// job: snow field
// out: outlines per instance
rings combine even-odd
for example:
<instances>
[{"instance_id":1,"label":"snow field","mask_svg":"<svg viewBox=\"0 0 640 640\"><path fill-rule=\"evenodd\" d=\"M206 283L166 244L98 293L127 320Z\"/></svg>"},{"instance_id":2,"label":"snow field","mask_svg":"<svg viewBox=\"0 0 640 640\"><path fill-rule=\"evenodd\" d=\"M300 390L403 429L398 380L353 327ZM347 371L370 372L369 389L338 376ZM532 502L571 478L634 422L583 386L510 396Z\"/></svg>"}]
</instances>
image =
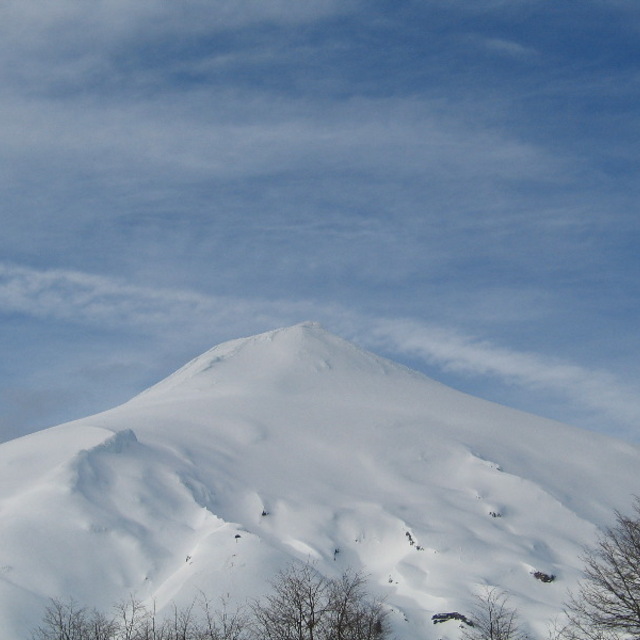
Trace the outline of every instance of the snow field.
<instances>
[{"instance_id":1,"label":"snow field","mask_svg":"<svg viewBox=\"0 0 640 640\"><path fill-rule=\"evenodd\" d=\"M432 614L450 611L470 612L475 592L487 585L507 590L532 631L541 636L579 576L581 546L594 540L598 527L610 523L613 509L627 509L637 488L640 448L473 398L360 349L310 323L305 324L218 346L124 405L97 415L0 445L0 618L11 640L28 637L49 597L72 597L82 603L104 609L132 594L165 610L173 603L185 605L204 592L213 602L225 597L233 606L266 593L277 570L293 560L310 561L327 576L337 576L347 567L368 573L370 590L386 599L399 640L458 638L457 623L431 624ZM538 570L558 577L545 585L531 575Z\"/></svg>"}]
</instances>

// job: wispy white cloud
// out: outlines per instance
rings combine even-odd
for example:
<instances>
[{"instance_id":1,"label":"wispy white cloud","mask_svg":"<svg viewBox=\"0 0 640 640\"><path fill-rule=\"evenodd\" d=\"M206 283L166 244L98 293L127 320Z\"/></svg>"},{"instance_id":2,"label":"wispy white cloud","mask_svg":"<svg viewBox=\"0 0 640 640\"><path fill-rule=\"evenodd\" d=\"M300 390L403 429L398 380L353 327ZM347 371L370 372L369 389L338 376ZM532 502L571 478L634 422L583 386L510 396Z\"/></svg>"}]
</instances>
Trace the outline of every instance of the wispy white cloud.
<instances>
[{"instance_id":1,"label":"wispy white cloud","mask_svg":"<svg viewBox=\"0 0 640 640\"><path fill-rule=\"evenodd\" d=\"M8 0L0 4L0 69L3 75L3 89L16 88L32 97L51 93L57 97L70 90L84 94L87 86L95 87L103 81L112 82L120 89L126 75L134 75L133 83L141 86L148 77L139 69L133 72L128 58L137 59L145 49L153 49L152 57L158 55L169 64L171 53L168 43L193 45L201 38L214 38L224 31L260 26L277 26L292 27L351 12L359 0L310 0L303 2L292 0L191 0L185 3L168 0L152 0L131 3L120 0L98 0L89 3L78 0L62 0L43 4L35 0Z\"/></svg>"},{"instance_id":2,"label":"wispy white cloud","mask_svg":"<svg viewBox=\"0 0 640 640\"><path fill-rule=\"evenodd\" d=\"M372 341L377 340L391 350L413 357L419 357L446 370L474 376L493 376L508 384L548 392L568 399L577 406L587 408L620 422L631 424L640 417L640 394L638 389L624 384L611 373L603 370L592 370L560 359L520 351L497 345L488 340L462 334L450 329L425 325L412 321L392 319L376 322L372 330Z\"/></svg>"},{"instance_id":3,"label":"wispy white cloud","mask_svg":"<svg viewBox=\"0 0 640 640\"><path fill-rule=\"evenodd\" d=\"M518 42L501 38L488 38L480 41L488 50L503 54L510 57L524 59L537 56L539 53L535 48L523 45Z\"/></svg>"},{"instance_id":4,"label":"wispy white cloud","mask_svg":"<svg viewBox=\"0 0 640 640\"><path fill-rule=\"evenodd\" d=\"M85 44L93 42L95 46L104 46L106 42L125 37L152 38L168 29L193 35L264 22L287 24L303 23L327 16L346 12L353 8L355 1L311 0L301 3L294 0L274 0L270 2L259 0L192 0L188 3L177 3L170 0L150 0L146 2L131 3L124 0L99 1L88 3L77 0L64 0L43 4L35 0L5 0L0 8L0 32L7 36L9 42L21 49L31 46L55 46L58 51L72 50L76 40ZM72 40L64 43L55 39L64 34L72 34Z\"/></svg>"},{"instance_id":5,"label":"wispy white cloud","mask_svg":"<svg viewBox=\"0 0 640 640\"><path fill-rule=\"evenodd\" d=\"M40 270L12 265L0 264L0 311L7 313L19 313L38 318L59 320L79 324L87 324L107 329L127 329L133 331L153 331L162 336L180 327L189 326L190 331L202 332L213 327L235 326L239 329L274 322L278 316L282 318L298 316L311 308L309 304L281 301L246 300L238 297L203 295L195 292L130 285L116 279L69 270Z\"/></svg>"},{"instance_id":6,"label":"wispy white cloud","mask_svg":"<svg viewBox=\"0 0 640 640\"><path fill-rule=\"evenodd\" d=\"M0 185L13 195L21 214L7 216L0 248L12 260L17 239L37 259L49 264L62 264L46 258L63 250L74 256L90 254L109 260L103 246L127 247L133 238L124 234L116 221L136 218L142 222L170 211L188 225L200 243L213 242L233 226L243 230L243 238L256 237L267 225L288 233L289 259L296 262L309 256L307 244L299 241L312 225L315 230L315 261L326 267L358 261L358 268L405 276L409 267L426 273L425 262L449 263L455 256L481 255L488 245L475 243L476 234L483 230L496 240L496 251L509 252L511 245L501 240L519 225L540 228L570 217L582 226L589 221L567 209L523 208L512 186L524 181L553 187L571 178L572 166L532 144L522 142L499 129L461 120L415 100L399 98L360 98L326 106L295 98L279 100L277 109L265 96L252 99L223 92L215 97L213 113L209 105L211 97L199 91L122 105L92 100L5 100L0 130ZM338 256L327 239L347 228L363 228L359 220L366 214L366 238L362 238ZM397 261L360 261L369 250L389 254L398 244ZM135 270L144 269L141 248L123 252ZM167 235L153 237L165 256L173 254ZM271 254L270 269L282 269L280 255ZM468 245L454 254L450 243L464 240ZM84 233L88 224L98 225L100 236ZM272 181L265 188L256 181Z\"/></svg>"},{"instance_id":7,"label":"wispy white cloud","mask_svg":"<svg viewBox=\"0 0 640 640\"><path fill-rule=\"evenodd\" d=\"M126 105L106 104L98 100L5 99L0 135L6 155L21 157L37 154L80 162L90 157L99 166L114 167L116 160L125 169L148 167L147 172L178 171L178 176L232 178L293 170L303 160L311 167L337 170L380 171L387 175L402 172L412 177L427 174L439 179L457 175L469 179L518 179L525 171L529 178L557 182L562 160L546 154L543 149L508 135L498 128L463 122L415 100L399 98L360 98L341 104L315 106L308 101L292 98L279 101L276 109L268 98L254 96L250 108L246 102L249 96L222 92L215 96L215 113L206 110L213 97L207 92L194 91L159 99L147 99ZM238 122L232 114L243 111L243 118Z\"/></svg>"}]
</instances>

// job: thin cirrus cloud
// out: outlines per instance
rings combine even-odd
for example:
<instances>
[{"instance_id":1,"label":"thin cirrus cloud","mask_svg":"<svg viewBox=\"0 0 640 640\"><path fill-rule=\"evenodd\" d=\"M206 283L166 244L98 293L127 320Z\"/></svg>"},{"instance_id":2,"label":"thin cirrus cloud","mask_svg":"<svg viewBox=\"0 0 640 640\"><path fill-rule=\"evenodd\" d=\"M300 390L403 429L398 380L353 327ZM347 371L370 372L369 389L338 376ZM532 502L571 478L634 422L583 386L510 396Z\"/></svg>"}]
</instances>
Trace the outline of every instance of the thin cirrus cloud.
<instances>
[{"instance_id":1,"label":"thin cirrus cloud","mask_svg":"<svg viewBox=\"0 0 640 640\"><path fill-rule=\"evenodd\" d=\"M450 371L477 376L495 376L510 384L533 390L541 390L563 396L578 407L587 407L601 416L621 424L632 422L640 411L637 389L623 383L612 374L602 370L590 370L558 358L551 358L532 353L522 352L496 345L488 341L460 334L454 330L436 327L428 327L414 321L396 320L390 321L386 320L378 322L373 330L373 339L400 353L421 357L426 361Z\"/></svg>"},{"instance_id":2,"label":"thin cirrus cloud","mask_svg":"<svg viewBox=\"0 0 640 640\"><path fill-rule=\"evenodd\" d=\"M508 348L449 329L400 318L368 316L337 306L320 306L312 301L289 302L205 295L194 292L133 286L111 278L64 270L39 270L2 264L0 268L0 310L4 313L19 313L27 316L137 332L151 332L159 341L170 335L176 340L176 332L187 325L202 338L211 333L212 325L220 335L234 336L243 331L248 333L307 319L320 319L331 328L351 337L367 347L380 349L400 359L407 357L468 378L490 376L525 390L549 392L579 407L588 408L598 420L609 420L620 425L631 422L640 411L637 390L624 384L608 371L592 370L562 360Z\"/></svg>"},{"instance_id":3,"label":"thin cirrus cloud","mask_svg":"<svg viewBox=\"0 0 640 640\"><path fill-rule=\"evenodd\" d=\"M487 50L515 58L525 59L537 56L539 53L535 48L526 46L514 41L498 38L488 38L480 42Z\"/></svg>"},{"instance_id":4,"label":"thin cirrus cloud","mask_svg":"<svg viewBox=\"0 0 640 640\"><path fill-rule=\"evenodd\" d=\"M572 179L571 163L499 130L469 125L452 116L433 113L412 99L356 99L323 111L303 101L287 100L276 114L266 101L257 99L248 115L241 122L229 122L226 116L208 116L203 96L194 96L194 104L171 97L154 109L150 104L118 105L50 103L26 104L18 100L6 111L0 129L4 143L0 159L6 169L2 181L15 195L16 209L29 209L29 224L18 214L5 221L8 232L0 244L12 261L17 234L37 250L38 259L55 249L45 229L66 230L64 241L72 257L90 252L108 259L101 246L113 231L112 244L125 248L130 240L117 235L117 220L134 219L141 209L160 219L163 210L174 208L195 229L200 225L215 227L218 236L242 220L243 237L259 233L275 219L281 229L292 229L292 238L305 228L301 218L313 216L317 222L344 219L349 227L355 210L390 245L407 230L410 235L440 234L446 228L459 235L471 228L493 228L508 232L518 217L524 225L557 225L571 214L566 208L546 215L546 206L536 207L534 219L511 188L525 177L555 187ZM433 247L408 240L402 255L416 255L417 264L443 251L442 243ZM246 108L231 96L222 99L225 113ZM101 237L86 236L83 226L94 220L100 225ZM241 188L225 191L219 187L230 181L244 181ZM319 232L316 247L325 246L327 236ZM377 208L393 212L378 221ZM358 255L357 244L347 255Z\"/></svg>"},{"instance_id":5,"label":"thin cirrus cloud","mask_svg":"<svg viewBox=\"0 0 640 640\"><path fill-rule=\"evenodd\" d=\"M17 98L5 102L5 112L0 129L6 152L24 156L39 153L54 153L60 157L104 157L107 164L113 156L132 166L146 163L148 171L178 170L180 175L232 177L293 169L303 159L335 170L357 166L359 171L376 170L389 172L408 171L442 177L448 174L487 178L492 175L512 180L526 172L528 177L558 182L558 169L568 170L561 158L549 156L534 144L523 142L495 128L467 124L454 117L431 111L419 102L409 99L355 99L347 103L323 109L293 98L282 102L276 111L265 99L255 99L250 110L236 95L221 95L216 98L217 115L206 112L208 97L197 93L190 96L168 96L160 102L146 101L130 105L105 105L97 101L68 102L43 100L38 103ZM244 110L246 116L242 122L228 121L234 111Z\"/></svg>"},{"instance_id":6,"label":"thin cirrus cloud","mask_svg":"<svg viewBox=\"0 0 640 640\"><path fill-rule=\"evenodd\" d=\"M203 295L195 292L130 285L113 278L65 270L40 270L4 264L0 266L0 309L5 313L17 313L41 319L51 319L110 329L124 329L136 332L154 332L156 336L168 335L178 327L189 326L192 332L210 333L210 326L227 325L243 326L237 318L252 318L245 326L276 322L278 318L292 318L311 310L311 305L297 302L249 300L238 297Z\"/></svg>"},{"instance_id":7,"label":"thin cirrus cloud","mask_svg":"<svg viewBox=\"0 0 640 640\"><path fill-rule=\"evenodd\" d=\"M167 82L157 83L160 78L151 71L158 68L153 59L161 59L165 66L171 62L171 47L180 42L188 48L197 47L198 39L214 37L221 32L246 29L267 25L293 27L348 13L357 6L357 1L312 0L302 3L291 0L264 2L257 0L196 0L187 4L161 0L135 3L103 1L88 3L71 0L43 4L32 0L8 0L0 5L0 70L3 75L3 88L9 94L13 91L24 92L32 99L41 96L51 96L57 99L67 94L86 95L86 87L98 88L103 85L109 88L102 94L111 98L132 85L163 90ZM150 58L146 59L139 52L149 48Z\"/></svg>"},{"instance_id":8,"label":"thin cirrus cloud","mask_svg":"<svg viewBox=\"0 0 640 640\"><path fill-rule=\"evenodd\" d=\"M105 2L85 3L74 0L63 0L45 5L33 0L7 0L1 7L2 31L14 35L13 41L23 48L55 45L56 49L64 52L66 48L54 40L62 32L72 33L83 42L91 37L101 36L95 44L103 45L104 39L111 40L133 36L145 38L152 37L167 30L187 33L191 35L195 32L217 30L268 22L288 24L302 23L349 11L356 3L352 1L312 0L302 3L291 0L277 0L266 3L259 0L196 0L184 5L167 0L153 0L132 5L122 0ZM66 43L67 50L73 43Z\"/></svg>"}]
</instances>

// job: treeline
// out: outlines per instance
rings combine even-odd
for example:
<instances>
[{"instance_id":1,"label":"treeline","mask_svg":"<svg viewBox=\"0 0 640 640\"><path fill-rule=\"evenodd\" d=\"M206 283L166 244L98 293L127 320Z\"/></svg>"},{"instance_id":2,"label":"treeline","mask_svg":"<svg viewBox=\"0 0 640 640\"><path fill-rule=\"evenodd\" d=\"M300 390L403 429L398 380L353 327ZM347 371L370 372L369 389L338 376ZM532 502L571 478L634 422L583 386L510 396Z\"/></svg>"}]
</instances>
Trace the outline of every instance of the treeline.
<instances>
[{"instance_id":1,"label":"treeline","mask_svg":"<svg viewBox=\"0 0 640 640\"><path fill-rule=\"evenodd\" d=\"M181 608L174 606L170 614L160 617L155 610L132 597L115 605L110 613L79 606L73 601L52 600L46 610L41 624L33 634L33 640L384 640L390 636L387 614L382 601L369 595L366 588L366 580L362 574L346 571L339 579L329 579L323 576L310 565L291 565L273 579L271 592L263 598L250 604L246 608L229 611L227 606L216 607L202 594L187 607Z\"/></svg>"}]
</instances>

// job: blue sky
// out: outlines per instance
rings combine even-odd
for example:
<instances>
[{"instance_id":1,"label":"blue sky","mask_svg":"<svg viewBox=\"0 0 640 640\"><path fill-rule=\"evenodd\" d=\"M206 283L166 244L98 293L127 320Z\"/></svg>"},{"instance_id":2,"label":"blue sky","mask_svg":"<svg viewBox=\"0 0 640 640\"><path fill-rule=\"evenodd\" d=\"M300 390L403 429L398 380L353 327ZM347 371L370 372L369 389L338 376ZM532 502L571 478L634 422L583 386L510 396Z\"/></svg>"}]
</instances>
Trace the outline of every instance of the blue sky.
<instances>
[{"instance_id":1,"label":"blue sky","mask_svg":"<svg viewBox=\"0 0 640 640\"><path fill-rule=\"evenodd\" d=\"M640 5L636 0L549 2L533 0L340 0L149 0L145 2L5 0L0 8L0 181L2 229L0 236L0 440L111 407L122 402L218 342L308 320L466 392L640 443L640 268L639 161Z\"/></svg>"}]
</instances>

